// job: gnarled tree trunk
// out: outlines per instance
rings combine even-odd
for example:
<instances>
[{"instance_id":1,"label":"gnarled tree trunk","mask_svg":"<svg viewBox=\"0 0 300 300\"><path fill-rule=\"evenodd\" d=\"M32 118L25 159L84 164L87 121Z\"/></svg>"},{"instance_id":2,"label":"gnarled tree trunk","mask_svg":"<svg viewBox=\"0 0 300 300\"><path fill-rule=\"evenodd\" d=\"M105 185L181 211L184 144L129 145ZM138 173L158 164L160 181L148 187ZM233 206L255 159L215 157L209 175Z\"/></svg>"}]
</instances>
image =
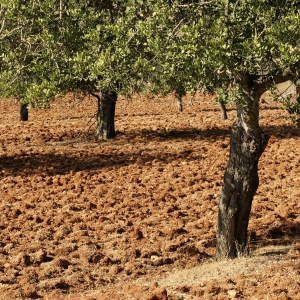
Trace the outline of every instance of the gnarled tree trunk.
<instances>
[{"instance_id":1,"label":"gnarled tree trunk","mask_svg":"<svg viewBox=\"0 0 300 300\"><path fill-rule=\"evenodd\" d=\"M117 98L117 93L114 91L109 90L109 91L102 92L102 96L101 97L95 94L93 94L98 100L97 126L96 131L96 136L98 139L102 139L104 140L112 138L116 137L115 136L115 126L114 122L115 114L115 109Z\"/></svg>"},{"instance_id":2,"label":"gnarled tree trunk","mask_svg":"<svg viewBox=\"0 0 300 300\"><path fill-rule=\"evenodd\" d=\"M23 121L28 121L28 105L27 103L25 104L21 104L20 107L20 120Z\"/></svg>"},{"instance_id":3,"label":"gnarled tree trunk","mask_svg":"<svg viewBox=\"0 0 300 300\"><path fill-rule=\"evenodd\" d=\"M241 83L241 87L243 92L243 103L238 104L237 113L237 119L231 130L230 155L227 167L225 171L223 184L220 196L217 232L217 259L232 258L245 251L247 243L247 231L251 208L253 198L259 184L258 171L258 161L268 142L268 136L263 133L259 126L259 99L260 95L256 90L250 76L245 75Z\"/></svg>"}]
</instances>

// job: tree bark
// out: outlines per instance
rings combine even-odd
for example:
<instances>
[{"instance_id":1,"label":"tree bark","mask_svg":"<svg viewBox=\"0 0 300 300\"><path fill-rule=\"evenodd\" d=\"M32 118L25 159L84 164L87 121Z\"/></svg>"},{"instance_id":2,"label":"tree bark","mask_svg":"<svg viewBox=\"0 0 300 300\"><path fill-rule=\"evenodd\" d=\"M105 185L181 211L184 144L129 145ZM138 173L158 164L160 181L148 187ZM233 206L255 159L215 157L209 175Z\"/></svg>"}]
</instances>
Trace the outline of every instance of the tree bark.
<instances>
[{"instance_id":1,"label":"tree bark","mask_svg":"<svg viewBox=\"0 0 300 300\"><path fill-rule=\"evenodd\" d=\"M175 94L176 100L177 98L177 110L178 112L182 112L183 111L182 100L183 93L176 91Z\"/></svg>"},{"instance_id":2,"label":"tree bark","mask_svg":"<svg viewBox=\"0 0 300 300\"><path fill-rule=\"evenodd\" d=\"M98 103L97 124L96 133L96 137L99 139L107 140L115 137L115 126L114 122L115 116L115 109L117 98L117 93L114 91L104 91L106 92L102 92L102 97L101 97L97 95Z\"/></svg>"},{"instance_id":3,"label":"tree bark","mask_svg":"<svg viewBox=\"0 0 300 300\"><path fill-rule=\"evenodd\" d=\"M250 77L245 75L241 83L241 87L243 94L243 103L238 103L237 114L237 118L231 130L230 152L229 161L224 176L222 189L220 195L217 231L217 259L233 258L245 252L247 244L247 231L252 202L254 196L259 184L258 169L258 162L260 157L268 143L268 136L263 133L259 126L259 100L260 94L256 91L255 86Z\"/></svg>"},{"instance_id":4,"label":"tree bark","mask_svg":"<svg viewBox=\"0 0 300 300\"><path fill-rule=\"evenodd\" d=\"M28 121L28 105L27 103L25 104L21 104L20 107L20 120L23 121Z\"/></svg>"},{"instance_id":5,"label":"tree bark","mask_svg":"<svg viewBox=\"0 0 300 300\"><path fill-rule=\"evenodd\" d=\"M220 101L220 106L221 116L221 120L226 120L228 119L226 106L224 101Z\"/></svg>"}]
</instances>

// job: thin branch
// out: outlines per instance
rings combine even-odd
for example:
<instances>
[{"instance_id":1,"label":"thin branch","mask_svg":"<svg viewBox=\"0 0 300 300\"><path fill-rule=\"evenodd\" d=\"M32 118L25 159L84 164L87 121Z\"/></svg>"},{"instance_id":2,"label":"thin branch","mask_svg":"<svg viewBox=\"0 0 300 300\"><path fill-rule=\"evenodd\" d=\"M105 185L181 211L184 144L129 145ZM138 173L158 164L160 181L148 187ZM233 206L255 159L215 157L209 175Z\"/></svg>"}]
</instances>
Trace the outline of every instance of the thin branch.
<instances>
[{"instance_id":1,"label":"thin branch","mask_svg":"<svg viewBox=\"0 0 300 300\"><path fill-rule=\"evenodd\" d=\"M175 27L171 33L170 35L169 33L169 37L167 41L168 42L176 36L177 36L177 35L180 31L182 27L175 33L175 32L177 29L186 18L182 18L184 19L181 19L177 25Z\"/></svg>"},{"instance_id":2,"label":"thin branch","mask_svg":"<svg viewBox=\"0 0 300 300\"><path fill-rule=\"evenodd\" d=\"M62 0L60 0L60 4L58 5L60 5L59 10L59 18L61 21L62 17Z\"/></svg>"},{"instance_id":3,"label":"thin branch","mask_svg":"<svg viewBox=\"0 0 300 300\"><path fill-rule=\"evenodd\" d=\"M31 49L31 45L29 41L25 40L22 41L25 42L28 46L25 54L23 60L23 62L25 62L28 54Z\"/></svg>"},{"instance_id":4,"label":"thin branch","mask_svg":"<svg viewBox=\"0 0 300 300\"><path fill-rule=\"evenodd\" d=\"M138 30L133 33L133 34L128 40L125 44L124 47L127 46L134 37L136 35L139 33L140 29L138 29Z\"/></svg>"},{"instance_id":5,"label":"thin branch","mask_svg":"<svg viewBox=\"0 0 300 300\"><path fill-rule=\"evenodd\" d=\"M22 26L18 26L20 27L17 27L13 29L9 32L2 36L0 36L0 40L5 38L10 35L15 31L20 30L18 29L22 29Z\"/></svg>"},{"instance_id":6,"label":"thin branch","mask_svg":"<svg viewBox=\"0 0 300 300\"><path fill-rule=\"evenodd\" d=\"M180 20L178 24L177 24L169 35L168 38L163 47L165 47L168 43L169 42L175 37L177 36L180 31L182 27L180 27L180 29L176 31L176 30L186 18L184 18ZM157 55L156 55L147 62L150 63L154 61L157 57ZM184 24L184 25L188 24L188 22ZM177 31L176 32L176 33L173 32Z\"/></svg>"},{"instance_id":7,"label":"thin branch","mask_svg":"<svg viewBox=\"0 0 300 300\"><path fill-rule=\"evenodd\" d=\"M102 10L119 11L123 12L127 9L124 7L118 7L120 6L104 3L99 3L97 6L97 2L96 4L94 0L93 3L89 3L96 9Z\"/></svg>"},{"instance_id":8,"label":"thin branch","mask_svg":"<svg viewBox=\"0 0 300 300\"><path fill-rule=\"evenodd\" d=\"M2 21L1 28L0 29L0 33L3 31L5 23L5 17Z\"/></svg>"},{"instance_id":9,"label":"thin branch","mask_svg":"<svg viewBox=\"0 0 300 300\"><path fill-rule=\"evenodd\" d=\"M10 87L16 80L17 82L17 80L20 76L22 70L29 66L31 64L26 64L28 65L23 66L15 72L16 75L14 79L12 79L9 83ZM9 89L5 89L4 92L5 92Z\"/></svg>"},{"instance_id":10,"label":"thin branch","mask_svg":"<svg viewBox=\"0 0 300 300\"><path fill-rule=\"evenodd\" d=\"M294 64L289 68L286 69L279 73L279 69L269 74L263 75L251 75L251 77L253 81L257 88L257 92L261 95L273 84L277 85L277 84L285 82L290 80L293 81L297 78L297 72L300 68L300 60Z\"/></svg>"},{"instance_id":11,"label":"thin branch","mask_svg":"<svg viewBox=\"0 0 300 300\"><path fill-rule=\"evenodd\" d=\"M101 97L97 94L91 91L89 91L89 95L90 94L94 97L99 101L101 101Z\"/></svg>"},{"instance_id":12,"label":"thin branch","mask_svg":"<svg viewBox=\"0 0 300 300\"><path fill-rule=\"evenodd\" d=\"M98 112L96 113L90 117L90 118L86 124L84 128L88 127L89 128L86 130L83 130L78 133L76 140L78 141L79 138L82 133L84 133L85 138L88 138L88 133L93 125L96 123L97 119ZM92 123L93 118L94 120ZM90 125L89 124L90 123L91 123ZM83 132L84 131L86 132Z\"/></svg>"},{"instance_id":13,"label":"thin branch","mask_svg":"<svg viewBox=\"0 0 300 300\"><path fill-rule=\"evenodd\" d=\"M199 7L205 5L213 3L215 1L203 1L201 2L197 3L183 4L179 4L175 6L177 7L190 7L195 6Z\"/></svg>"},{"instance_id":14,"label":"thin branch","mask_svg":"<svg viewBox=\"0 0 300 300\"><path fill-rule=\"evenodd\" d=\"M193 106L193 100L196 94L197 90L196 87L190 99L189 104L191 106Z\"/></svg>"},{"instance_id":15,"label":"thin branch","mask_svg":"<svg viewBox=\"0 0 300 300\"><path fill-rule=\"evenodd\" d=\"M280 92L277 85L276 86L277 91L278 93L278 97L282 98L283 99L290 95L295 94L292 92L285 94L288 90L294 83L295 82L291 82L291 83L284 91L280 93Z\"/></svg>"},{"instance_id":16,"label":"thin branch","mask_svg":"<svg viewBox=\"0 0 300 300\"><path fill-rule=\"evenodd\" d=\"M239 0L237 1L236 2L233 9L232 15L235 20L235 15L236 9L239 3Z\"/></svg>"}]
</instances>

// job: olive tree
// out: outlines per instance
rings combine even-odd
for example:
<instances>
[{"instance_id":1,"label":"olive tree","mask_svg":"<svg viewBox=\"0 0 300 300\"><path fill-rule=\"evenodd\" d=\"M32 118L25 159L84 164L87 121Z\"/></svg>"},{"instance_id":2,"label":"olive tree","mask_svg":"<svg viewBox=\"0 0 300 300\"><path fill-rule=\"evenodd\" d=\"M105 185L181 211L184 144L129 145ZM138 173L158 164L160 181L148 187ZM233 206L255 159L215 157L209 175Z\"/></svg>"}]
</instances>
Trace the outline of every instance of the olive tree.
<instances>
[{"instance_id":1,"label":"olive tree","mask_svg":"<svg viewBox=\"0 0 300 300\"><path fill-rule=\"evenodd\" d=\"M152 81L156 89L175 88L170 82L174 83L182 89L191 88L196 82L200 90L214 92L224 101L237 103L237 117L231 129L229 162L226 168L220 196L217 230L217 258L221 259L235 256L245 251L247 243L247 231L253 197L259 184L258 171L258 160L268 144L268 137L259 126L259 97L274 85L289 80L298 80L300 64L300 16L299 1L278 0L274 1L249 0L245 1L218 0L214 1L178 1L165 2L165 6L157 7L150 21L158 27L162 34L154 35L148 34L148 45L153 50L156 62L153 64ZM181 10L181 18L176 18L176 10ZM174 74L178 74L178 81L174 80Z\"/></svg>"},{"instance_id":2,"label":"olive tree","mask_svg":"<svg viewBox=\"0 0 300 300\"><path fill-rule=\"evenodd\" d=\"M97 99L98 107L96 136L101 139L111 138L115 136L114 121L114 112L118 93L129 94L139 89L139 70L143 62L139 57L140 46L137 42L136 24L139 20L136 15L138 5L134 5L129 1L89 1L61 0L31 1L14 0L1 2L1 22L2 26L0 35L1 45L0 90L3 96L14 96L23 104L27 104L31 107L42 106L48 106L56 97L71 92L78 92L92 95Z\"/></svg>"},{"instance_id":3,"label":"olive tree","mask_svg":"<svg viewBox=\"0 0 300 300\"><path fill-rule=\"evenodd\" d=\"M300 25L299 18L299 1L256 1L243 1L238 5L228 0L228 21L225 25L225 41L222 47L226 49L225 55L226 57L224 66L219 72L230 76L235 83L237 95L237 118L231 130L231 137L229 161L226 169L220 197L217 236L217 255L219 259L236 256L239 252L244 253L247 242L247 230L252 201L259 183L258 172L258 161L268 142L268 137L259 126L259 100L261 95L273 85L298 77L300 54L299 50L300 36L297 29Z\"/></svg>"}]
</instances>

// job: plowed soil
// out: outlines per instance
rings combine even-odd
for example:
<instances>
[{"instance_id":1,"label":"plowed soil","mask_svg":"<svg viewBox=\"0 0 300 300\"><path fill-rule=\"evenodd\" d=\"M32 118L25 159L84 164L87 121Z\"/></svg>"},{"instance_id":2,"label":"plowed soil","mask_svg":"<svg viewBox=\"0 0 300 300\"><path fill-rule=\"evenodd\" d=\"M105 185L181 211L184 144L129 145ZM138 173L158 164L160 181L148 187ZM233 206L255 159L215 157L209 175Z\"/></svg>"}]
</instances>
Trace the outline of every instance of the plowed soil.
<instances>
[{"instance_id":1,"label":"plowed soil","mask_svg":"<svg viewBox=\"0 0 300 300\"><path fill-rule=\"evenodd\" d=\"M177 114L174 96L146 99L137 95L130 100L120 97L117 103L116 120L117 138L106 141L96 141L93 136L95 128L93 116L96 110L96 100L69 97L55 101L49 110L34 109L29 112L29 122L19 122L19 106L14 100L0 100L0 127L0 299L108 299L112 300L135 299L159 300L172 299L300 299L300 185L300 132L285 118L289 115L266 95L261 104L261 127L272 136L259 164L260 186L254 199L249 227L249 256L223 262L215 262L215 236L219 194L229 153L230 128L235 118L235 107L228 107L229 120L221 122L218 105L213 103L213 97L197 95L189 106L190 95L184 99L184 111Z\"/></svg>"}]
</instances>

